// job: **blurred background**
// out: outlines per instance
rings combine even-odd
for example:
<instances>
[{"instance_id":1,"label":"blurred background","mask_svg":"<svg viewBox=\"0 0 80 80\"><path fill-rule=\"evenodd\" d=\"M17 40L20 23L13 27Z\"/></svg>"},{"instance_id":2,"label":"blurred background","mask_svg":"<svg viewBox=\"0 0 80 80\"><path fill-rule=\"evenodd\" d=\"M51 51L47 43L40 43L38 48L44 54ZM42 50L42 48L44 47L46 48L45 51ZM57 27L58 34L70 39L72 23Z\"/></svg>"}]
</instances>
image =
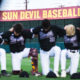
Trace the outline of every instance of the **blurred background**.
<instances>
[{"instance_id":1,"label":"blurred background","mask_svg":"<svg viewBox=\"0 0 80 80\"><path fill-rule=\"evenodd\" d=\"M80 6L80 0L0 0L0 4L1 4L0 10L19 10L32 9L37 9L50 8L56 8L65 7L76 6Z\"/></svg>"}]
</instances>

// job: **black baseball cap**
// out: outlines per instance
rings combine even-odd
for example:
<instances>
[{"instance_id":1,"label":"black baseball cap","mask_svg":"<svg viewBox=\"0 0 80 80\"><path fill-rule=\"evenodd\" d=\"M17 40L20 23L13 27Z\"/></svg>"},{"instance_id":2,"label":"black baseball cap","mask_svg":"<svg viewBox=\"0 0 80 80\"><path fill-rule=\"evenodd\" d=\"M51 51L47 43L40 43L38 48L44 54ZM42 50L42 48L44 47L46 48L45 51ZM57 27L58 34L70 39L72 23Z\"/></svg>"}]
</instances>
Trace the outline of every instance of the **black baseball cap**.
<instances>
[{"instance_id":1,"label":"black baseball cap","mask_svg":"<svg viewBox=\"0 0 80 80\"><path fill-rule=\"evenodd\" d=\"M29 76L28 72L24 71L22 71L19 75L19 77L22 77L29 78Z\"/></svg>"}]
</instances>

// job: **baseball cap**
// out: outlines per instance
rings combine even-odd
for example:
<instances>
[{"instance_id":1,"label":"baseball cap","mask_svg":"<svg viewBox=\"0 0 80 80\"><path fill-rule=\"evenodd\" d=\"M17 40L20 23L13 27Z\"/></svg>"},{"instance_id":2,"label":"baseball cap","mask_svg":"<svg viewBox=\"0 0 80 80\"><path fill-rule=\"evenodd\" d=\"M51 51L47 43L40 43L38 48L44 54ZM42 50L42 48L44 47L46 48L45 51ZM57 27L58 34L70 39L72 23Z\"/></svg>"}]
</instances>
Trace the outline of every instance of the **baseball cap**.
<instances>
[{"instance_id":1,"label":"baseball cap","mask_svg":"<svg viewBox=\"0 0 80 80\"><path fill-rule=\"evenodd\" d=\"M19 77L22 77L29 78L29 76L28 72L24 71L22 71L19 75Z\"/></svg>"}]
</instances>

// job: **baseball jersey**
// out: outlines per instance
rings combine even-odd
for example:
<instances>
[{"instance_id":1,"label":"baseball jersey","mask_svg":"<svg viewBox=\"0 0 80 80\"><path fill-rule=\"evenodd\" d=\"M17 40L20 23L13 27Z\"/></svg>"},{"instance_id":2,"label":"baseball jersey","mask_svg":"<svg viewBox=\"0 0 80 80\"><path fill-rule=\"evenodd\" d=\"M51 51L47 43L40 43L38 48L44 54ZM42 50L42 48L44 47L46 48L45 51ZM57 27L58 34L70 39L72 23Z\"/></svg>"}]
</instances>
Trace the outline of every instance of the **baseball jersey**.
<instances>
[{"instance_id":1,"label":"baseball jersey","mask_svg":"<svg viewBox=\"0 0 80 80\"><path fill-rule=\"evenodd\" d=\"M0 35L0 44L4 43L3 42L3 40Z\"/></svg>"},{"instance_id":2,"label":"baseball jersey","mask_svg":"<svg viewBox=\"0 0 80 80\"><path fill-rule=\"evenodd\" d=\"M3 41L2 36L3 32L1 33L0 34L0 44L3 44L4 43L4 39Z\"/></svg>"},{"instance_id":3,"label":"baseball jersey","mask_svg":"<svg viewBox=\"0 0 80 80\"><path fill-rule=\"evenodd\" d=\"M80 33L77 31L79 30L77 30L75 35L71 36L64 35L64 42L65 48L73 50L75 50L79 49L79 47L80 35L79 36Z\"/></svg>"},{"instance_id":4,"label":"baseball jersey","mask_svg":"<svg viewBox=\"0 0 80 80\"><path fill-rule=\"evenodd\" d=\"M54 45L55 47L57 36L62 37L64 35L65 31L57 26L55 25L51 25L50 29L47 31L43 31L45 30L41 27L43 26L35 27L33 30L33 34L38 35L38 39L40 44L40 48L44 50L45 51L49 51Z\"/></svg>"},{"instance_id":5,"label":"baseball jersey","mask_svg":"<svg viewBox=\"0 0 80 80\"><path fill-rule=\"evenodd\" d=\"M9 31L5 32L2 36L5 42L7 42L9 45L11 52L13 52L13 53L22 51L25 47L25 40L27 39L31 39L32 37L32 33L31 32L27 30L23 30L21 34L19 36L15 36L14 33Z\"/></svg>"}]
</instances>

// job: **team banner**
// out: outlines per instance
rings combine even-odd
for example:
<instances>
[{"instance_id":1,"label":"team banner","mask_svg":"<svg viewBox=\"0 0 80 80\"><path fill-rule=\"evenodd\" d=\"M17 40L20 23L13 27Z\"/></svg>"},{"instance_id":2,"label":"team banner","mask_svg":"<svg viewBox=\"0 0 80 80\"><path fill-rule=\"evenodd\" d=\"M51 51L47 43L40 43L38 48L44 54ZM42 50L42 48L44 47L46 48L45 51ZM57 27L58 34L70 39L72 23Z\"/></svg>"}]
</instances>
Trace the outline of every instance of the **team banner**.
<instances>
[{"instance_id":1,"label":"team banner","mask_svg":"<svg viewBox=\"0 0 80 80\"><path fill-rule=\"evenodd\" d=\"M55 19L53 20L58 19L69 19L76 18L80 18L80 6L75 6L77 7L70 7L58 8L54 8L42 9L38 9L24 10L19 10L5 11L0 11L0 21L22 21L37 20L41 20L46 18L52 20L50 19Z\"/></svg>"}]
</instances>

